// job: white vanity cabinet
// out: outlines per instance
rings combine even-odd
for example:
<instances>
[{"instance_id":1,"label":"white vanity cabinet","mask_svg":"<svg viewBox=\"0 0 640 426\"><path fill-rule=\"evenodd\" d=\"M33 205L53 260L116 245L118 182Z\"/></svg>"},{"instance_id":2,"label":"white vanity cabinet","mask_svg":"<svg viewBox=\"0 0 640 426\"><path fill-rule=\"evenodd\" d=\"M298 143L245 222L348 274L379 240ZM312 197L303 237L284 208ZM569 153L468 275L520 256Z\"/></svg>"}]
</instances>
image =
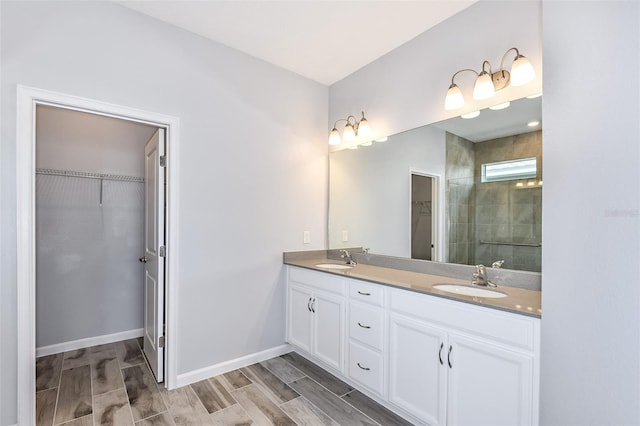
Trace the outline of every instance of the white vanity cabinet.
<instances>
[{"instance_id":1,"label":"white vanity cabinet","mask_svg":"<svg viewBox=\"0 0 640 426\"><path fill-rule=\"evenodd\" d=\"M417 424L432 425L533 425L538 423L540 322L537 318L342 276L289 266L287 332L288 342L320 364L328 366L344 380L387 407Z\"/></svg>"},{"instance_id":2,"label":"white vanity cabinet","mask_svg":"<svg viewBox=\"0 0 640 426\"><path fill-rule=\"evenodd\" d=\"M538 385L539 319L537 319L404 291L392 290L390 299L389 402L417 417L429 425L529 425L537 423Z\"/></svg>"},{"instance_id":3,"label":"white vanity cabinet","mask_svg":"<svg viewBox=\"0 0 640 426\"><path fill-rule=\"evenodd\" d=\"M289 268L289 276L288 291L287 334L289 343L338 371L343 373L345 340L344 332L346 305L344 293L345 284L342 279L327 274L294 268Z\"/></svg>"}]
</instances>

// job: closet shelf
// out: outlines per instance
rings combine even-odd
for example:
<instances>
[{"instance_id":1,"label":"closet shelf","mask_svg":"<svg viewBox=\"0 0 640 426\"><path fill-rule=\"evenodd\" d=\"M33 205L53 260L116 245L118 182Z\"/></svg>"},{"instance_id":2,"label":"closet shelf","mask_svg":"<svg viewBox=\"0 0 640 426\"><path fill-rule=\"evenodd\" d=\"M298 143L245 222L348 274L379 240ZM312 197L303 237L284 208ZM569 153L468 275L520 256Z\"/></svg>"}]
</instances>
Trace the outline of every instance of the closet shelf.
<instances>
[{"instance_id":1,"label":"closet shelf","mask_svg":"<svg viewBox=\"0 0 640 426\"><path fill-rule=\"evenodd\" d=\"M108 174L87 172L50 169L37 168L36 171L36 175L43 175L60 176L84 178L106 180L137 182L144 183L144 178L140 177L121 175Z\"/></svg>"}]
</instances>

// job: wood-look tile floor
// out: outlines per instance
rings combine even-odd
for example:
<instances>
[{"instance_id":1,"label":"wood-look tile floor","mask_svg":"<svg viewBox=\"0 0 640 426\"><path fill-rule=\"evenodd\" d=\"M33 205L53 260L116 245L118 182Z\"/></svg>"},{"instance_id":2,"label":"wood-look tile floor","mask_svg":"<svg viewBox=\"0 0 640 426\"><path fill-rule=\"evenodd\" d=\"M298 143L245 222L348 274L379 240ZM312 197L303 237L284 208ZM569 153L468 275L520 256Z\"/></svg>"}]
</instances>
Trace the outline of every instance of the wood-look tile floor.
<instances>
[{"instance_id":1,"label":"wood-look tile floor","mask_svg":"<svg viewBox=\"0 0 640 426\"><path fill-rule=\"evenodd\" d=\"M333 426L372 425L406 425L410 424L337 378L294 352L173 390L168 391L161 385L157 385L142 354L140 340L133 339L39 358L36 364L36 405L37 425L95 426L102 425L212 425L279 425L322 425Z\"/></svg>"}]
</instances>

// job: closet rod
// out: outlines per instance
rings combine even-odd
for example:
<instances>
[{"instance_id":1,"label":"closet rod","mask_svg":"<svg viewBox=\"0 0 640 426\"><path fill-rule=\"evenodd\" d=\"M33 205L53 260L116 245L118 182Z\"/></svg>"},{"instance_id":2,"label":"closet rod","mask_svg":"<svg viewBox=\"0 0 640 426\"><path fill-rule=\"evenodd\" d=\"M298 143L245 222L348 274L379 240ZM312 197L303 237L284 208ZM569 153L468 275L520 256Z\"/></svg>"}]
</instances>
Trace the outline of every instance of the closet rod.
<instances>
[{"instance_id":1,"label":"closet rod","mask_svg":"<svg viewBox=\"0 0 640 426\"><path fill-rule=\"evenodd\" d=\"M143 183L145 178L131 176L107 174L86 172L72 171L59 170L53 169L42 169L38 168L40 169L36 169L36 174L39 175L64 176L69 177L74 177L94 179L119 181L136 182Z\"/></svg>"}]
</instances>

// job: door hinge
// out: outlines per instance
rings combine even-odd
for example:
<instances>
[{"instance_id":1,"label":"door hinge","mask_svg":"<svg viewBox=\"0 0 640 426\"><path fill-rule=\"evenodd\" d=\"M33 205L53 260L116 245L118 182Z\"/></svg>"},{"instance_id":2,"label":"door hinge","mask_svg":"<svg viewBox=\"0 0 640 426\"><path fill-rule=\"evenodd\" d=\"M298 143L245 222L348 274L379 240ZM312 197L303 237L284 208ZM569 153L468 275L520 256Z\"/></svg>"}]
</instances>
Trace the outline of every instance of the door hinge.
<instances>
[{"instance_id":1,"label":"door hinge","mask_svg":"<svg viewBox=\"0 0 640 426\"><path fill-rule=\"evenodd\" d=\"M165 338L166 337L163 336L159 337L158 346L160 348L164 348L165 344Z\"/></svg>"},{"instance_id":2,"label":"door hinge","mask_svg":"<svg viewBox=\"0 0 640 426\"><path fill-rule=\"evenodd\" d=\"M166 247L164 246L160 246L159 249L159 256L162 257L166 257Z\"/></svg>"},{"instance_id":3,"label":"door hinge","mask_svg":"<svg viewBox=\"0 0 640 426\"><path fill-rule=\"evenodd\" d=\"M166 155L161 155L159 158L161 168L162 167L166 167L167 165L167 159Z\"/></svg>"}]
</instances>

